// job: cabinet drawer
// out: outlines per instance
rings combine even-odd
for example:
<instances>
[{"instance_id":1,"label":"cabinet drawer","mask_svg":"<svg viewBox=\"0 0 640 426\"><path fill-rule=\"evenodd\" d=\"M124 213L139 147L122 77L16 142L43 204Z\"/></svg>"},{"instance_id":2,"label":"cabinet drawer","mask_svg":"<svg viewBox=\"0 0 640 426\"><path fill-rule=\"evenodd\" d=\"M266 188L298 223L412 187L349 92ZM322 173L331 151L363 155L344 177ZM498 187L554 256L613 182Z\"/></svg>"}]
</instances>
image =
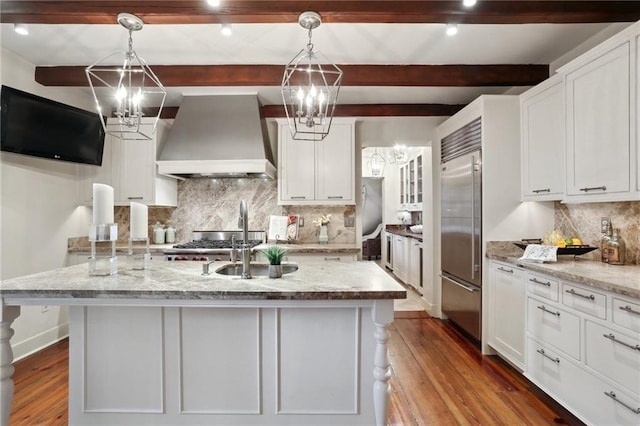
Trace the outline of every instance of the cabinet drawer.
<instances>
[{"instance_id":1,"label":"cabinet drawer","mask_svg":"<svg viewBox=\"0 0 640 426\"><path fill-rule=\"evenodd\" d=\"M563 283L562 301L564 305L602 319L606 319L606 296L586 288Z\"/></svg>"},{"instance_id":2,"label":"cabinet drawer","mask_svg":"<svg viewBox=\"0 0 640 426\"><path fill-rule=\"evenodd\" d=\"M558 308L553 305L532 298L528 298L527 309L527 331L542 340L565 352L576 359L580 359L580 321L579 317L564 310Z\"/></svg>"},{"instance_id":3,"label":"cabinet drawer","mask_svg":"<svg viewBox=\"0 0 640 426\"><path fill-rule=\"evenodd\" d=\"M586 344L585 363L590 367L615 381L628 390L640 396L640 337L627 335L587 320L585 324L585 334Z\"/></svg>"},{"instance_id":4,"label":"cabinet drawer","mask_svg":"<svg viewBox=\"0 0 640 426\"><path fill-rule=\"evenodd\" d=\"M613 308L612 317L612 321L616 324L638 333L640 333L640 304L627 301L614 297L612 301Z\"/></svg>"},{"instance_id":5,"label":"cabinet drawer","mask_svg":"<svg viewBox=\"0 0 640 426\"><path fill-rule=\"evenodd\" d=\"M558 302L558 296L559 282L546 276L529 273L527 275L527 289L529 293Z\"/></svg>"},{"instance_id":6,"label":"cabinet drawer","mask_svg":"<svg viewBox=\"0 0 640 426\"><path fill-rule=\"evenodd\" d=\"M572 362L560 352L530 337L527 342L527 371L525 375L537 385L586 423L596 425L637 426L640 421L640 415L634 412L640 405L640 400L618 387L606 383Z\"/></svg>"}]
</instances>

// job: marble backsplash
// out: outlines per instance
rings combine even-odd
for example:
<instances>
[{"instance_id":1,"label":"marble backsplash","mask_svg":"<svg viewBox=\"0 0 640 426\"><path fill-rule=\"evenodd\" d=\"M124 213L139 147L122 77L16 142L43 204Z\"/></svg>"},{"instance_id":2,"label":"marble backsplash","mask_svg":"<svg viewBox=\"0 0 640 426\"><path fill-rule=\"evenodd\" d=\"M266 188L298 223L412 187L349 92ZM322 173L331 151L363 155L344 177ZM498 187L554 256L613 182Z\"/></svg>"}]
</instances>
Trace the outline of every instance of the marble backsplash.
<instances>
[{"instance_id":1,"label":"marble backsplash","mask_svg":"<svg viewBox=\"0 0 640 426\"><path fill-rule=\"evenodd\" d=\"M567 238L576 236L582 239L583 243L598 247L602 234L600 230L600 222L602 217L609 217L614 228L619 228L620 235L626 244L626 264L640 264L640 202L621 202L601 203L567 204L556 202L554 206L555 215L554 220L556 229L560 230ZM600 259L600 251L597 250L583 256L595 259Z\"/></svg>"},{"instance_id":2,"label":"marble backsplash","mask_svg":"<svg viewBox=\"0 0 640 426\"><path fill-rule=\"evenodd\" d=\"M331 222L328 226L329 242L342 244L355 243L355 227L344 227L345 217L355 217L355 206L278 206L277 201L277 184L276 180L250 179L191 179L178 182L178 207L149 207L149 236L152 237L152 225L157 222L176 228L176 243L190 241L192 231L205 230L238 230L239 205L241 200L246 200L249 213L249 230L268 230L270 215L300 215L304 221L304 226L299 228L297 243L317 243L319 230L312 222L323 215L331 214ZM120 206L115 208L115 219L119 225L119 241L127 241L129 234L129 206Z\"/></svg>"}]
</instances>

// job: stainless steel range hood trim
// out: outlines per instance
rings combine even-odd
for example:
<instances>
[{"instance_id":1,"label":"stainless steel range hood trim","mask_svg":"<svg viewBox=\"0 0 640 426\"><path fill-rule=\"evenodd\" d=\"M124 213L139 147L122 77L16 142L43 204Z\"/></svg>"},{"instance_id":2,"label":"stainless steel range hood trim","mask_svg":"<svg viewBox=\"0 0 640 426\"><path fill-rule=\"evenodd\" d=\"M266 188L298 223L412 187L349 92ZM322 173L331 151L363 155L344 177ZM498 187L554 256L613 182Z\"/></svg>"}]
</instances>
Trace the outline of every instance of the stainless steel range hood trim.
<instances>
[{"instance_id":1,"label":"stainless steel range hood trim","mask_svg":"<svg viewBox=\"0 0 640 426\"><path fill-rule=\"evenodd\" d=\"M191 178L252 177L250 178L261 177L275 179L276 175L276 168L267 160L254 159L256 160L187 160L165 161L156 161L159 173L165 175L182 179ZM198 170L198 173L194 173L193 170Z\"/></svg>"}]
</instances>

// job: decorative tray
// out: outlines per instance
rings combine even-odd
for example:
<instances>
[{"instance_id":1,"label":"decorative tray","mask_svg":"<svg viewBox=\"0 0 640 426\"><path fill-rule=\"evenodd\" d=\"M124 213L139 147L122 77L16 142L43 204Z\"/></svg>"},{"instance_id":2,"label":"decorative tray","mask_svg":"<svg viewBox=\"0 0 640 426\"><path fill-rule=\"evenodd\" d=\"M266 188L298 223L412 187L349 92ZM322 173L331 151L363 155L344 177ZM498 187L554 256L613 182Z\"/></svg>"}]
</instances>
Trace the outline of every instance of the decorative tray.
<instances>
[{"instance_id":1,"label":"decorative tray","mask_svg":"<svg viewBox=\"0 0 640 426\"><path fill-rule=\"evenodd\" d=\"M597 247L593 247L588 245L568 245L565 247L558 247L557 252L558 255L572 255L576 256L588 253L592 251L597 249ZM525 250L529 243L513 243L517 246Z\"/></svg>"}]
</instances>

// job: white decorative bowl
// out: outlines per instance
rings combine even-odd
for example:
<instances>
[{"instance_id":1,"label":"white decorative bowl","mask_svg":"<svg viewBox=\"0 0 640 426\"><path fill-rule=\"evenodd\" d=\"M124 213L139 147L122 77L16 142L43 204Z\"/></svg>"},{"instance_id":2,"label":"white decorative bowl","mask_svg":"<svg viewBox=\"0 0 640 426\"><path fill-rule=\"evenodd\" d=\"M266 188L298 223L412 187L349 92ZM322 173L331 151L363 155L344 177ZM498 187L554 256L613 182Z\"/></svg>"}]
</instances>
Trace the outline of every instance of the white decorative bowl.
<instances>
[{"instance_id":1,"label":"white decorative bowl","mask_svg":"<svg viewBox=\"0 0 640 426\"><path fill-rule=\"evenodd\" d=\"M410 228L411 232L416 233L423 233L423 225L412 225L414 226L410 226Z\"/></svg>"}]
</instances>

